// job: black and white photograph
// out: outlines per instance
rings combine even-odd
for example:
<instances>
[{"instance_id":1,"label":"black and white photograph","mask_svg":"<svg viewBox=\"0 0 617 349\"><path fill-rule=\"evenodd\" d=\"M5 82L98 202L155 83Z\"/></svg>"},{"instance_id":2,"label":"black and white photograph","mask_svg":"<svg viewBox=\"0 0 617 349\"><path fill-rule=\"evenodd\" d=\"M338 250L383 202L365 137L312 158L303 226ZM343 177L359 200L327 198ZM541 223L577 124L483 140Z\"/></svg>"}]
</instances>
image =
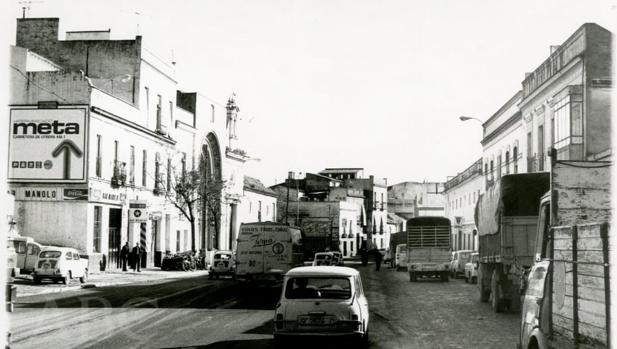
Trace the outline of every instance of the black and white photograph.
<instances>
[{"instance_id":1,"label":"black and white photograph","mask_svg":"<svg viewBox=\"0 0 617 349\"><path fill-rule=\"evenodd\" d=\"M462 349L610 349L616 345L617 233L612 232L612 145L617 95L613 87L617 22L617 0L509 1L469 0L6 0L1 11L0 89L5 107L0 128L0 237L4 306L0 312L0 346L7 348L147 348L262 349L269 348Z\"/></svg>"}]
</instances>

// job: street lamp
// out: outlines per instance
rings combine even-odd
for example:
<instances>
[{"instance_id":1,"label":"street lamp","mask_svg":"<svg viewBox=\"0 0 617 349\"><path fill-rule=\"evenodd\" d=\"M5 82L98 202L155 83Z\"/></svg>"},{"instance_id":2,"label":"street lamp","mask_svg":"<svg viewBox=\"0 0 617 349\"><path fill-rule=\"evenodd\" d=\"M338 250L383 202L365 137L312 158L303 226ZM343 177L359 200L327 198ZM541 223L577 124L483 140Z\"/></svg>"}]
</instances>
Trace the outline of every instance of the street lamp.
<instances>
[{"instance_id":1,"label":"street lamp","mask_svg":"<svg viewBox=\"0 0 617 349\"><path fill-rule=\"evenodd\" d=\"M465 121L471 120L472 119L477 121L481 123L482 124L485 122L475 117L463 116L459 116L459 119L464 122Z\"/></svg>"}]
</instances>

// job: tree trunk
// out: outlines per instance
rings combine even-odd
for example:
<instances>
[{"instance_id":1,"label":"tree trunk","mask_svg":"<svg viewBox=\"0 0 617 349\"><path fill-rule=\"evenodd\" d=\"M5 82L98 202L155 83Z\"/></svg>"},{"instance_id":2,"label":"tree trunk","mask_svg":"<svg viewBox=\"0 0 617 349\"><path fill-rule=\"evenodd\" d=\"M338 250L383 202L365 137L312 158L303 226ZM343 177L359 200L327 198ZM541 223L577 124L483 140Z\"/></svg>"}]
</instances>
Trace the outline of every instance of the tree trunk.
<instances>
[{"instance_id":1,"label":"tree trunk","mask_svg":"<svg viewBox=\"0 0 617 349\"><path fill-rule=\"evenodd\" d=\"M191 230L191 248L192 252L196 252L195 241L196 234L195 229L195 220L194 218L190 220Z\"/></svg>"}]
</instances>

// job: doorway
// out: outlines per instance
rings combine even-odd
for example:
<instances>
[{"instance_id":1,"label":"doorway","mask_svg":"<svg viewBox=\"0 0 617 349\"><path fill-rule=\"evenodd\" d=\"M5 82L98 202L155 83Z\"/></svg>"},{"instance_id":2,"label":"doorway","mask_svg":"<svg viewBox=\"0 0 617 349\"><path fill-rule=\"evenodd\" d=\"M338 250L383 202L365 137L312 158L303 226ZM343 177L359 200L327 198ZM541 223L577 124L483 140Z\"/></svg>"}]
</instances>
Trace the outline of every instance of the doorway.
<instances>
[{"instance_id":1,"label":"doorway","mask_svg":"<svg viewBox=\"0 0 617 349\"><path fill-rule=\"evenodd\" d=\"M121 228L122 210L115 208L110 208L109 211L108 234L108 259L107 264L108 268L112 268L116 269L121 267L120 262L121 234Z\"/></svg>"}]
</instances>

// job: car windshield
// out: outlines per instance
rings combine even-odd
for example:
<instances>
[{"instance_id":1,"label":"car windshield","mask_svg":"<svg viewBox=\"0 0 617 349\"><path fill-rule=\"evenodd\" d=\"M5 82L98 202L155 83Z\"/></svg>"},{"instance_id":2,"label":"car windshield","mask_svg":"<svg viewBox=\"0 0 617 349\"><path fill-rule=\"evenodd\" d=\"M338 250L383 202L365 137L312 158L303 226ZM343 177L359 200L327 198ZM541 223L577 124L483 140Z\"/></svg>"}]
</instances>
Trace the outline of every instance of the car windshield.
<instances>
[{"instance_id":1,"label":"car windshield","mask_svg":"<svg viewBox=\"0 0 617 349\"><path fill-rule=\"evenodd\" d=\"M229 260L231 257L231 255L227 254L215 254L214 259L225 260Z\"/></svg>"},{"instance_id":2,"label":"car windshield","mask_svg":"<svg viewBox=\"0 0 617 349\"><path fill-rule=\"evenodd\" d=\"M40 253L39 258L58 258L61 256L61 252L59 251L44 251Z\"/></svg>"},{"instance_id":3,"label":"car windshield","mask_svg":"<svg viewBox=\"0 0 617 349\"><path fill-rule=\"evenodd\" d=\"M289 299L312 299L316 298L325 299L349 299L351 296L351 284L349 279L344 277L292 277L287 282L285 292L285 297Z\"/></svg>"}]
</instances>

